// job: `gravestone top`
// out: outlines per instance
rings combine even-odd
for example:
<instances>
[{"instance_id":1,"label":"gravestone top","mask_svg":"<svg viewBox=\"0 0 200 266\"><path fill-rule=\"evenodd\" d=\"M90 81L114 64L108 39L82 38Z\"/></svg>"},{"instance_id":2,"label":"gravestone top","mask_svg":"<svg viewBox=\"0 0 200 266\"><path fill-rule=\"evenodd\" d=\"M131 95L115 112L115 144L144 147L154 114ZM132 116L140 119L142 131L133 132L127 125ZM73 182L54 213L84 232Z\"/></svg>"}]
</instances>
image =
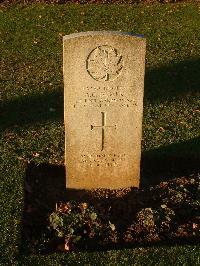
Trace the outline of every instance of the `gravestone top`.
<instances>
[{"instance_id":1,"label":"gravestone top","mask_svg":"<svg viewBox=\"0 0 200 266\"><path fill-rule=\"evenodd\" d=\"M86 32L80 32L74 33L67 35L63 36L63 41L67 40L68 39L76 38L84 36L93 35L91 36L100 35L106 36L107 35L127 36L131 36L140 38L144 38L144 35L140 34L135 34L130 32L114 31L88 31Z\"/></svg>"},{"instance_id":2,"label":"gravestone top","mask_svg":"<svg viewBox=\"0 0 200 266\"><path fill-rule=\"evenodd\" d=\"M141 139L142 125L143 99L145 54L145 39L139 35L135 35L128 33L99 31L97 32L88 32L71 34L63 37L63 62L64 84L64 106L65 128L65 146L66 182L68 188L80 189L103 188L115 189L133 186L139 187L140 173Z\"/></svg>"}]
</instances>

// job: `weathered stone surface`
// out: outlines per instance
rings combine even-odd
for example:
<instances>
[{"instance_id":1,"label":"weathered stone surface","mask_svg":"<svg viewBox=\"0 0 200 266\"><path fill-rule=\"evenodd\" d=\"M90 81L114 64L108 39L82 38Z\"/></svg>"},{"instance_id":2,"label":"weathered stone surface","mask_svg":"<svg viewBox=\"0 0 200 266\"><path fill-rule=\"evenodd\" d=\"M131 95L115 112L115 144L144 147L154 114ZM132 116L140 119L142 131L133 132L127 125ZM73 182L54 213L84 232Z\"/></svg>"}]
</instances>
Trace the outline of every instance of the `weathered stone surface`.
<instances>
[{"instance_id":1,"label":"weathered stone surface","mask_svg":"<svg viewBox=\"0 0 200 266\"><path fill-rule=\"evenodd\" d=\"M143 37L119 32L106 32L88 32L68 35L63 38L64 48L63 54L64 60L64 106L65 128L65 151L67 182L66 181L67 188L81 189L102 188L116 189L133 186L139 187L140 173L141 139L142 125L143 99L145 56L145 40Z\"/></svg>"}]
</instances>

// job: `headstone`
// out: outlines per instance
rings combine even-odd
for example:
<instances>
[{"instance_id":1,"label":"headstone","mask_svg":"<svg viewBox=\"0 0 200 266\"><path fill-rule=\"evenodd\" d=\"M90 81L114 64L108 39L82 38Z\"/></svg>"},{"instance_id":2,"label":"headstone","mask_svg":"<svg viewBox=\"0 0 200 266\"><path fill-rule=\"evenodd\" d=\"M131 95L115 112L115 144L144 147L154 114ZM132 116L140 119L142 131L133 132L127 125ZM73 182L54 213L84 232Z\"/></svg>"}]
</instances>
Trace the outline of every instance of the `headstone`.
<instances>
[{"instance_id":1,"label":"headstone","mask_svg":"<svg viewBox=\"0 0 200 266\"><path fill-rule=\"evenodd\" d=\"M133 186L138 187L140 178L141 137L142 131L143 96L144 80L145 56L145 40L142 36L126 33L101 31L103 32L90 32L71 34L63 37L64 49L63 53L64 61L64 106L65 128L65 146L66 182L67 188L82 189L102 188L115 189L123 188Z\"/></svg>"}]
</instances>

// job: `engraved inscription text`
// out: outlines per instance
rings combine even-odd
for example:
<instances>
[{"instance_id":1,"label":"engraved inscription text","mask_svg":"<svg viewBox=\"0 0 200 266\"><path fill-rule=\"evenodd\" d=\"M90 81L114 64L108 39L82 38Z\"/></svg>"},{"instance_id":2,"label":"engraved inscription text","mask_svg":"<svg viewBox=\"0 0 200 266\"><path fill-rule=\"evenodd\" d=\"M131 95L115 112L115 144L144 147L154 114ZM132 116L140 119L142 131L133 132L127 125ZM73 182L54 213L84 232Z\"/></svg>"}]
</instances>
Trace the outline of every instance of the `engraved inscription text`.
<instances>
[{"instance_id":1,"label":"engraved inscription text","mask_svg":"<svg viewBox=\"0 0 200 266\"><path fill-rule=\"evenodd\" d=\"M73 104L74 108L79 107L106 107L113 106L126 107L124 108L137 106L136 100L130 95L126 92L127 88L119 86L112 86L114 87L106 86L101 87L99 86L96 87L92 86L88 86L82 88L83 95L81 99L77 99L75 103ZM135 88L131 87L130 88L129 90L133 90Z\"/></svg>"},{"instance_id":2,"label":"engraved inscription text","mask_svg":"<svg viewBox=\"0 0 200 266\"><path fill-rule=\"evenodd\" d=\"M105 167L114 167L120 165L120 163L126 160L126 155L125 153L121 154L113 153L104 153L96 154L84 153L86 154L81 154L80 163L86 164L90 166L91 167L97 166L98 167L102 166Z\"/></svg>"}]
</instances>

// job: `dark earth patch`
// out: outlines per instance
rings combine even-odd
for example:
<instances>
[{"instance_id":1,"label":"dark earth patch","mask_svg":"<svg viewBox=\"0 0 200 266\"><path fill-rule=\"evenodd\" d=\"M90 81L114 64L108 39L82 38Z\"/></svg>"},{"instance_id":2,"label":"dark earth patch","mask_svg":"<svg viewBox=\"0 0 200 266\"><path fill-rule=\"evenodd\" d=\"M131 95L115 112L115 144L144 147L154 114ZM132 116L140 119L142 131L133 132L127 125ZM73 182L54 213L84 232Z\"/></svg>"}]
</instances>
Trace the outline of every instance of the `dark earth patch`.
<instances>
[{"instance_id":1,"label":"dark earth patch","mask_svg":"<svg viewBox=\"0 0 200 266\"><path fill-rule=\"evenodd\" d=\"M118 190L110 190L100 189L89 191L65 190L65 175L64 166L42 165L36 165L30 164L27 169L25 185L25 196L23 221L22 240L23 252L28 253L47 253L56 251L83 250L81 249L96 250L115 248L123 248L129 246L142 246L155 244L196 243L200 235L200 175L196 172L187 176L164 179L160 177L154 182L155 186L150 186L151 180L149 178L149 185L140 189L133 188L129 188ZM150 167L152 175L156 168L155 165ZM152 165L152 161L146 162L145 165ZM179 164L184 164L180 160ZM177 162L176 167L179 169ZM148 160L143 158L143 166L144 160ZM175 176L179 176L177 172Z\"/></svg>"}]
</instances>

